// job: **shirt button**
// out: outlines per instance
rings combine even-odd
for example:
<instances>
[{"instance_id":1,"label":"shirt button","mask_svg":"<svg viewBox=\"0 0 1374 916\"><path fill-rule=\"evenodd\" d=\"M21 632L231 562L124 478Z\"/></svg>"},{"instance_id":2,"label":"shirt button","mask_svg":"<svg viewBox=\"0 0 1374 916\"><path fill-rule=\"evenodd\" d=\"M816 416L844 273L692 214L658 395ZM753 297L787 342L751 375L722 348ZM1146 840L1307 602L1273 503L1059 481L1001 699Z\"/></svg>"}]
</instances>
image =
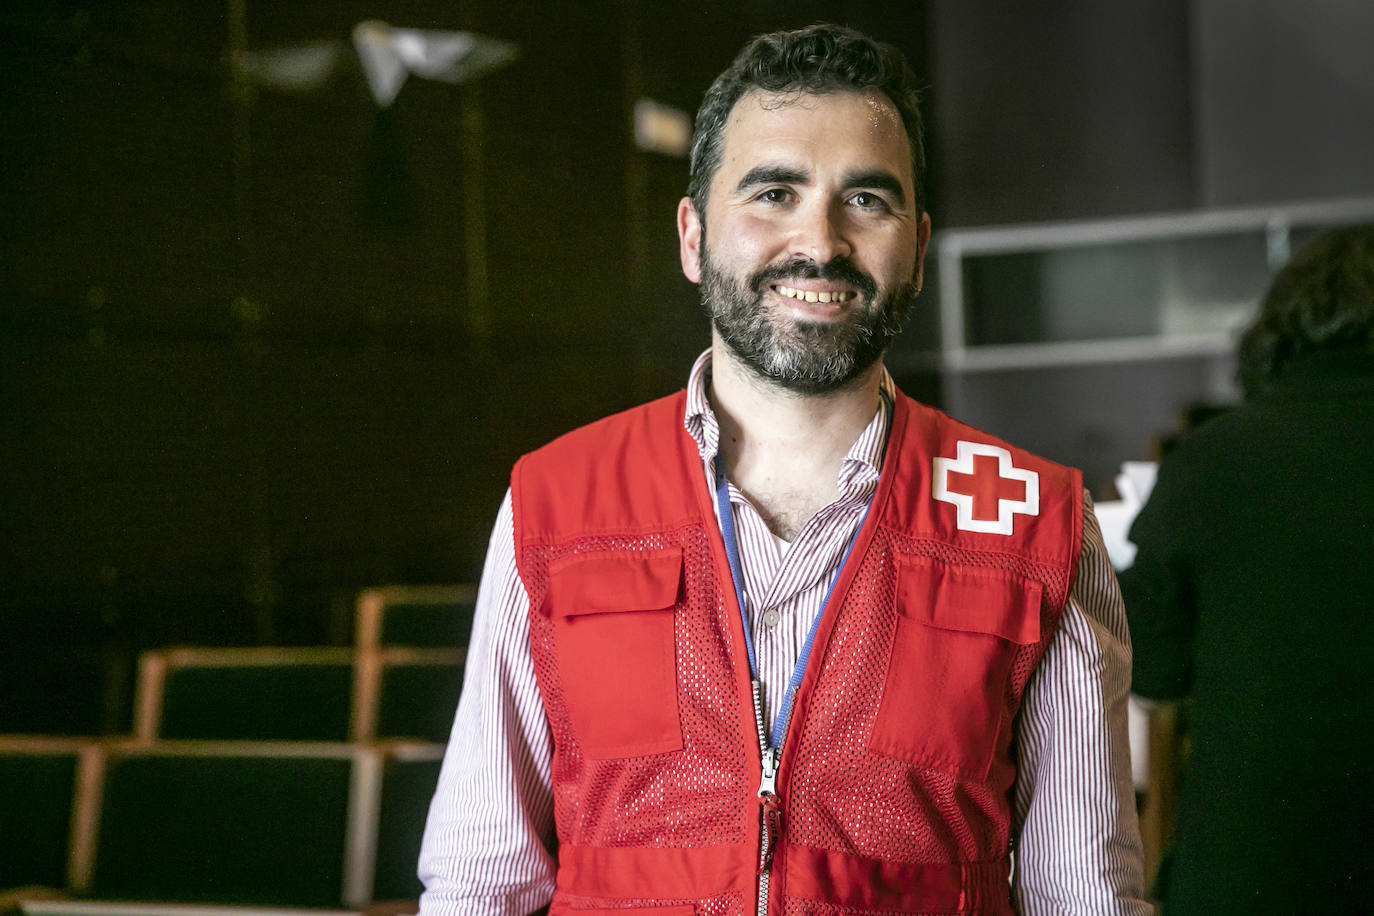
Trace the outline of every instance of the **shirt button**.
<instances>
[{"instance_id":1,"label":"shirt button","mask_svg":"<svg viewBox=\"0 0 1374 916\"><path fill-rule=\"evenodd\" d=\"M772 629L776 627L780 620L780 613L774 608L767 608L762 615L762 624L765 629Z\"/></svg>"}]
</instances>

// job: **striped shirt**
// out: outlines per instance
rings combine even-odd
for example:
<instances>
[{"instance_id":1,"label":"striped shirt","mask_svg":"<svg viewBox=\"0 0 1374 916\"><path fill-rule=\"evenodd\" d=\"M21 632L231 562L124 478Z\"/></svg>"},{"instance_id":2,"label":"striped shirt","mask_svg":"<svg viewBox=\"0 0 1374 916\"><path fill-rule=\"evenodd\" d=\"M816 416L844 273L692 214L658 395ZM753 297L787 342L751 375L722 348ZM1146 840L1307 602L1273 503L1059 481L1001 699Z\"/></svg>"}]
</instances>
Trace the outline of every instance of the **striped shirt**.
<instances>
[{"instance_id":1,"label":"striped shirt","mask_svg":"<svg viewBox=\"0 0 1374 916\"><path fill-rule=\"evenodd\" d=\"M1076 913L1147 914L1152 910L1143 899L1142 861L1126 732L1126 707L1130 670L1129 638L1117 583L1085 491L1083 547L1075 583L1058 629L1024 695L1016 739L1018 777L1013 800L1013 836L1017 836L1012 898L1022 914ZM484 567L462 696L425 830L418 871L426 889L420 899L421 916L524 915L547 905L553 893L556 843L552 810L549 733L528 648L528 595L516 570L511 503L508 492L497 517ZM790 544L773 537L756 508L731 484L729 494L742 568L746 615L753 637L769 722L773 721L810 627L877 485L896 387L884 369L879 409L841 462L835 500L814 514ZM711 361L709 350L696 361L689 378L685 424L703 459L703 485L713 487L720 428L706 396Z\"/></svg>"}]
</instances>

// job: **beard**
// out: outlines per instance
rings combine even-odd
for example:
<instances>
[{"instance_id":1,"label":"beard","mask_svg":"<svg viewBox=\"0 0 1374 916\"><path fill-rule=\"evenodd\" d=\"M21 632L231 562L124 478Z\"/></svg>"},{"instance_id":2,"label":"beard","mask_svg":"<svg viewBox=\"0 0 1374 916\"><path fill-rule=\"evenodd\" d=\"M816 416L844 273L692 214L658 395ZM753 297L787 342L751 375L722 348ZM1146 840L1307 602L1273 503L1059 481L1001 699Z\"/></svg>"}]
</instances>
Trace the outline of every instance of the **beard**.
<instances>
[{"instance_id":1,"label":"beard","mask_svg":"<svg viewBox=\"0 0 1374 916\"><path fill-rule=\"evenodd\" d=\"M759 378L804 396L843 390L874 365L906 323L916 296L916 285L909 280L879 297L876 282L848 259L840 256L823 265L804 259L766 267L740 283L715 265L703 241L701 260L701 297L703 306L723 342L739 360ZM844 318L829 322L798 321L764 307L763 298L773 284L798 279L819 279L845 283L858 291L858 299Z\"/></svg>"}]
</instances>

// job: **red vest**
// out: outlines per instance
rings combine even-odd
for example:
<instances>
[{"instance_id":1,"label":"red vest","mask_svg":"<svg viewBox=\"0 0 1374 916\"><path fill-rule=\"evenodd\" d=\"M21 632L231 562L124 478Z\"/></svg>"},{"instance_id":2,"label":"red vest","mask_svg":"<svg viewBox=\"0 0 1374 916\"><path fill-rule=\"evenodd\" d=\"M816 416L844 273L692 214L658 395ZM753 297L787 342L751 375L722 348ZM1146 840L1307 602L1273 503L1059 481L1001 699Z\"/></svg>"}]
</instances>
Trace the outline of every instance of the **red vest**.
<instances>
[{"instance_id":1,"label":"red vest","mask_svg":"<svg viewBox=\"0 0 1374 916\"><path fill-rule=\"evenodd\" d=\"M874 504L837 581L798 694L778 773L781 833L768 874L770 915L838 914L831 906L913 913L1010 913L1008 886L1013 723L1025 685L1055 629L1075 573L1081 538L1082 494L1079 472L1034 457L899 395ZM552 773L559 865L552 912L653 907L658 916L732 916L755 911L758 891L761 769L743 630L722 541L696 445L683 426L685 395L681 393L583 427L520 459L512 478L517 566L530 597L531 652L553 739Z\"/></svg>"}]
</instances>

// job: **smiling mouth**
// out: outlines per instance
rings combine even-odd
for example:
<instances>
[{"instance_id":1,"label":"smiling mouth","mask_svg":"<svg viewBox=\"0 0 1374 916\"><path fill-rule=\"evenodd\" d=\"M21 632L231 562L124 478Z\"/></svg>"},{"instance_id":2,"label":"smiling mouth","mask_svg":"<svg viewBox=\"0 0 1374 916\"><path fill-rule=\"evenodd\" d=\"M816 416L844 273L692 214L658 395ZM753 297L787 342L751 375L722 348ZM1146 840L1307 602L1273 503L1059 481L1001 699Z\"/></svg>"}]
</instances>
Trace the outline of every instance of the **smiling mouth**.
<instances>
[{"instance_id":1,"label":"smiling mouth","mask_svg":"<svg viewBox=\"0 0 1374 916\"><path fill-rule=\"evenodd\" d=\"M771 287L774 291L783 296L807 302L834 303L842 303L850 300L857 296L856 292L848 290L816 291L812 290L801 290L778 284Z\"/></svg>"}]
</instances>

